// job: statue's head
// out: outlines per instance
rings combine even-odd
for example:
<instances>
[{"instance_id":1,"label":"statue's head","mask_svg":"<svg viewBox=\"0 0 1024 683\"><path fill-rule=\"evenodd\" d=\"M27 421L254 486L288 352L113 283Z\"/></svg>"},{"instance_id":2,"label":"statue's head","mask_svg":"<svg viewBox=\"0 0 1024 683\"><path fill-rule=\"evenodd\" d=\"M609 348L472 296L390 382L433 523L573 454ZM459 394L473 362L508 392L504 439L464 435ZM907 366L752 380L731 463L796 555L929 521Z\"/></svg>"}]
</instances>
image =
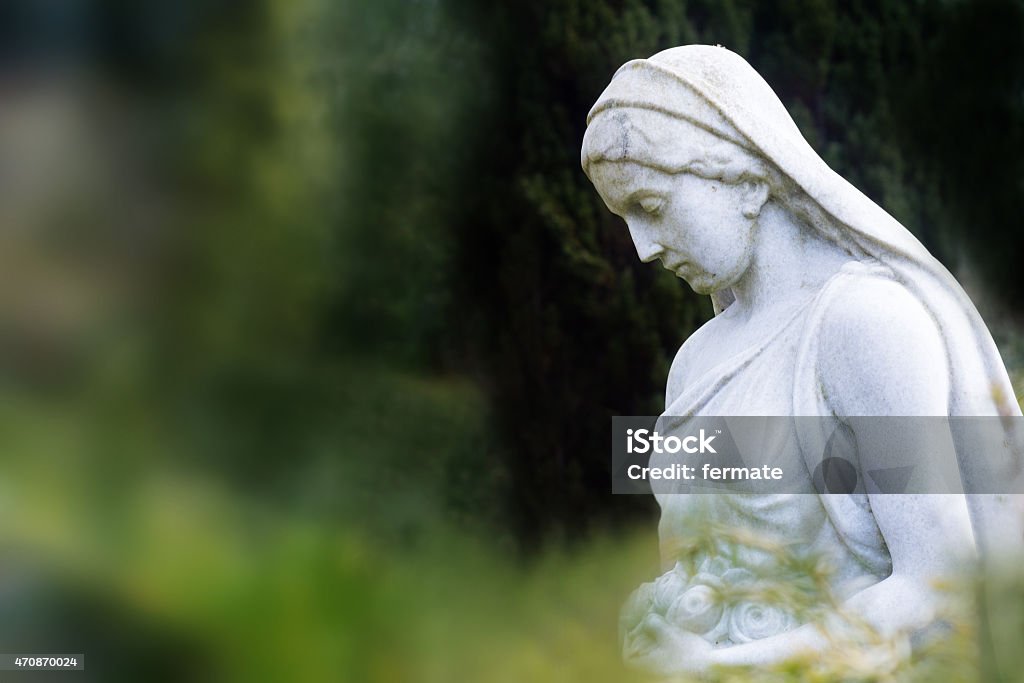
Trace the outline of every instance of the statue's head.
<instances>
[{"instance_id":1,"label":"statue's head","mask_svg":"<svg viewBox=\"0 0 1024 683\"><path fill-rule=\"evenodd\" d=\"M652 109L625 106L605 108L592 117L583 144L583 168L610 210L625 220L641 261L657 260L700 293L708 294L730 287L745 273L753 256L756 220L771 195L778 173L768 164L737 145L683 119Z\"/></svg>"},{"instance_id":2,"label":"statue's head","mask_svg":"<svg viewBox=\"0 0 1024 683\"><path fill-rule=\"evenodd\" d=\"M723 49L694 46L667 51L647 60L633 61L621 68L591 110L582 150L582 166L610 210L625 220L642 261L658 259L699 293L709 294L730 288L747 272L755 251L758 218L769 201L793 213L800 221L836 236L833 223L774 163L760 154L750 140L735 128L719 107L677 77L676 66L689 55L706 60L709 56L730 63L737 60L753 73L741 58ZM792 124L780 102L770 93L788 126ZM743 70L737 84L743 86Z\"/></svg>"}]
</instances>

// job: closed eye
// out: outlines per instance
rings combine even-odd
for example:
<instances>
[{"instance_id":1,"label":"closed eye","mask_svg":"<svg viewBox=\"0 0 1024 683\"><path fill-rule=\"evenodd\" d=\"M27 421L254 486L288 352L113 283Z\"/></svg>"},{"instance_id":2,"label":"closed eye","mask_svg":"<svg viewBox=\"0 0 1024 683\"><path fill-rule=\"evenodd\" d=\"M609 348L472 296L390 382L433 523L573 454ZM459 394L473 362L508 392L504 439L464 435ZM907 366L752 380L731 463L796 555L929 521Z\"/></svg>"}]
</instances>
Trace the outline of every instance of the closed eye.
<instances>
[{"instance_id":1,"label":"closed eye","mask_svg":"<svg viewBox=\"0 0 1024 683\"><path fill-rule=\"evenodd\" d=\"M658 197L645 197L645 198L638 200L638 204L645 213L652 215L656 215L660 213L665 204L665 199Z\"/></svg>"}]
</instances>

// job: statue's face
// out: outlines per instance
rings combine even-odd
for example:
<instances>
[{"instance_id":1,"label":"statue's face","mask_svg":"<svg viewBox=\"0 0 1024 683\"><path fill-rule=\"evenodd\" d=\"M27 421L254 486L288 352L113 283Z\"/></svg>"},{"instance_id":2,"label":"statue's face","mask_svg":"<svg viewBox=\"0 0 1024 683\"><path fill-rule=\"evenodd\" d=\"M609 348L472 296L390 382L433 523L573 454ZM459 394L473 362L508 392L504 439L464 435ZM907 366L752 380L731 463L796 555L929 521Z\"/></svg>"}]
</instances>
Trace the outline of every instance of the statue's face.
<instances>
[{"instance_id":1,"label":"statue's face","mask_svg":"<svg viewBox=\"0 0 1024 683\"><path fill-rule=\"evenodd\" d=\"M700 294L708 294L735 285L750 267L754 251L753 220L743 214L745 202L749 203L750 189L743 184L728 184L687 173L670 174L630 161L597 161L588 168L590 176L608 208L625 220L641 261L648 262L657 259Z\"/></svg>"}]
</instances>

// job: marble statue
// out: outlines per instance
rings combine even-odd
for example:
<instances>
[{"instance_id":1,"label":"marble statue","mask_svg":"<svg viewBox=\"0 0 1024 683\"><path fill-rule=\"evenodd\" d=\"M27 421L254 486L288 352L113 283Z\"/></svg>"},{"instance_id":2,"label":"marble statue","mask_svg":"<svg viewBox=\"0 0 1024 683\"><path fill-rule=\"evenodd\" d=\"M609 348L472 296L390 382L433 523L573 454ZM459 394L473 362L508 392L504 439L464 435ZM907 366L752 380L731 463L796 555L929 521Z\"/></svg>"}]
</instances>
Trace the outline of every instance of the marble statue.
<instances>
[{"instance_id":1,"label":"marble statue","mask_svg":"<svg viewBox=\"0 0 1024 683\"><path fill-rule=\"evenodd\" d=\"M624 219L642 262L658 261L701 294L710 295L717 315L686 340L673 361L667 382L665 415L763 416L1020 416L1006 370L985 324L955 279L900 223L831 169L807 143L773 90L743 58L720 46L689 45L630 62L619 69L590 112L582 152L582 166L610 211ZM902 648L934 623L941 602L933 582L987 547L1021 543L1019 502L1011 496L827 494L656 495L662 511L659 529L664 575L636 591L623 611L622 634L626 662L663 676L706 671L714 665L763 665L826 650L835 636L820 622L773 604L769 596L728 599L722 597L769 574L785 577L786 568L770 545L825 555L831 569L828 587L844 609ZM738 525L757 541L752 546L721 539L693 548L694 519L707 527Z\"/></svg>"}]
</instances>

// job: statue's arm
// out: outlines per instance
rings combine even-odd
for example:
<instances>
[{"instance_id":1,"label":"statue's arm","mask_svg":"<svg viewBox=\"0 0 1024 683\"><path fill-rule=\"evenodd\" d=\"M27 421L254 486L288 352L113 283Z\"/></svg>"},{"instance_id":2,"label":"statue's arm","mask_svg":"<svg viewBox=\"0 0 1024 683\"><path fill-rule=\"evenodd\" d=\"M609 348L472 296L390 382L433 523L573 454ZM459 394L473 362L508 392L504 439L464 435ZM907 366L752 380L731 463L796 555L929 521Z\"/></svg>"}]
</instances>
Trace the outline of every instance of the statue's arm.
<instances>
[{"instance_id":1,"label":"statue's arm","mask_svg":"<svg viewBox=\"0 0 1024 683\"><path fill-rule=\"evenodd\" d=\"M868 280L863 286L840 297L823 322L820 341L819 380L832 410L841 418L859 416L931 416L947 414L949 383L945 348L938 329L927 311L904 287L886 280ZM868 494L872 512L892 558L892 575L847 599L842 609L866 622L880 634L892 640L933 623L941 600L932 585L935 578L955 572L958 562L974 554L975 543L965 497L953 495ZM783 661L807 651L827 648L830 640L817 624L807 624L781 635L712 651L712 662L724 664L757 664ZM934 453L941 458L956 458L946 434L912 429L887 433L885 444L871 443L878 430L858 430L853 426L860 453ZM934 463L934 468L924 467L916 474L925 477L951 463ZM892 439L908 439L902 445Z\"/></svg>"},{"instance_id":2,"label":"statue's arm","mask_svg":"<svg viewBox=\"0 0 1024 683\"><path fill-rule=\"evenodd\" d=\"M944 416L948 415L949 373L944 343L939 329L928 311L905 287L891 280L865 276L838 292L822 320L819 336L819 354L816 360L818 377L829 407L840 417L865 416Z\"/></svg>"}]
</instances>

